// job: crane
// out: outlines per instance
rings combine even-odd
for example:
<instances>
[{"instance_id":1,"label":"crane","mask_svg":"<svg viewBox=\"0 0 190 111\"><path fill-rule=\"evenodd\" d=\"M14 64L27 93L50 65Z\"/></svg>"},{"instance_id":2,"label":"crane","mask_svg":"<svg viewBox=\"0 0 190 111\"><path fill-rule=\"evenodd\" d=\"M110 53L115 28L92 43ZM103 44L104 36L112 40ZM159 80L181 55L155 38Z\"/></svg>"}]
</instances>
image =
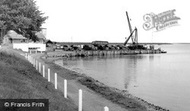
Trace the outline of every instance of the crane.
<instances>
[{"instance_id":1,"label":"crane","mask_svg":"<svg viewBox=\"0 0 190 111\"><path fill-rule=\"evenodd\" d=\"M126 14L129 27L130 35L129 36L124 43L125 47L126 45L131 38L132 42L133 45L138 44L138 31L136 27L135 28L133 31L132 28L129 18L128 13L126 10Z\"/></svg>"}]
</instances>

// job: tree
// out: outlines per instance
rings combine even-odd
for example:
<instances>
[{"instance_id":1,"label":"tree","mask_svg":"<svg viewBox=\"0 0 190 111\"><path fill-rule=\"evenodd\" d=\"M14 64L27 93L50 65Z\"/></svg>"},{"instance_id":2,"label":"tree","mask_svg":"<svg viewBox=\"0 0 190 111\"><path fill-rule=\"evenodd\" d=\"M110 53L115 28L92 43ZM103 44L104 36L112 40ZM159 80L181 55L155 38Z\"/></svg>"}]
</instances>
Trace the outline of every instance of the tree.
<instances>
[{"instance_id":1,"label":"tree","mask_svg":"<svg viewBox=\"0 0 190 111\"><path fill-rule=\"evenodd\" d=\"M36 2L33 0L0 0L0 26L1 32L2 34L2 29L4 29L5 33L10 30L13 30L20 34L21 34L26 37L35 41L37 40L37 38L35 34L35 32L41 31L41 26L45 21L48 18L43 16L44 13L41 12L36 5Z\"/></svg>"}]
</instances>

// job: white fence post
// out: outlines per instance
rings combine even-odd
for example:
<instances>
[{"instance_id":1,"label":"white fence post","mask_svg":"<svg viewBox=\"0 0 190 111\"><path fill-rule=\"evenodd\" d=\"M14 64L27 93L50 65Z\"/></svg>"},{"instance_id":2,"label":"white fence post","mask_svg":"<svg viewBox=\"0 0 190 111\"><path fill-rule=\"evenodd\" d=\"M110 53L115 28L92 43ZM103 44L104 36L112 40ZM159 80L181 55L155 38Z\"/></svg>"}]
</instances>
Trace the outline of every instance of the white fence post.
<instances>
[{"instance_id":1,"label":"white fence post","mask_svg":"<svg viewBox=\"0 0 190 111\"><path fill-rule=\"evenodd\" d=\"M67 98L67 81L68 80L64 79L64 97Z\"/></svg>"},{"instance_id":2,"label":"white fence post","mask_svg":"<svg viewBox=\"0 0 190 111\"><path fill-rule=\"evenodd\" d=\"M27 54L26 52L25 54L25 58L28 59Z\"/></svg>"},{"instance_id":3,"label":"white fence post","mask_svg":"<svg viewBox=\"0 0 190 111\"><path fill-rule=\"evenodd\" d=\"M27 58L28 56L28 60L30 63L30 56L28 54Z\"/></svg>"},{"instance_id":4,"label":"white fence post","mask_svg":"<svg viewBox=\"0 0 190 111\"><path fill-rule=\"evenodd\" d=\"M82 111L82 91L83 90L79 89L79 106L78 111Z\"/></svg>"},{"instance_id":5,"label":"white fence post","mask_svg":"<svg viewBox=\"0 0 190 111\"><path fill-rule=\"evenodd\" d=\"M109 109L106 105L104 108L104 111L109 111Z\"/></svg>"},{"instance_id":6,"label":"white fence post","mask_svg":"<svg viewBox=\"0 0 190 111\"><path fill-rule=\"evenodd\" d=\"M35 59L33 57L33 65L35 68Z\"/></svg>"},{"instance_id":7,"label":"white fence post","mask_svg":"<svg viewBox=\"0 0 190 111\"><path fill-rule=\"evenodd\" d=\"M55 73L55 89L57 89L57 73Z\"/></svg>"},{"instance_id":8,"label":"white fence post","mask_svg":"<svg viewBox=\"0 0 190 111\"><path fill-rule=\"evenodd\" d=\"M36 67L36 60L35 58L34 65L35 63L35 69Z\"/></svg>"},{"instance_id":9,"label":"white fence post","mask_svg":"<svg viewBox=\"0 0 190 111\"><path fill-rule=\"evenodd\" d=\"M34 65L33 62L33 57L31 55L31 64Z\"/></svg>"},{"instance_id":10,"label":"white fence post","mask_svg":"<svg viewBox=\"0 0 190 111\"><path fill-rule=\"evenodd\" d=\"M45 65L43 65L43 77L45 77Z\"/></svg>"},{"instance_id":11,"label":"white fence post","mask_svg":"<svg viewBox=\"0 0 190 111\"><path fill-rule=\"evenodd\" d=\"M33 65L35 68L36 63L35 65L35 59L33 57Z\"/></svg>"},{"instance_id":12,"label":"white fence post","mask_svg":"<svg viewBox=\"0 0 190 111\"><path fill-rule=\"evenodd\" d=\"M41 73L41 63L39 61L39 73Z\"/></svg>"},{"instance_id":13,"label":"white fence post","mask_svg":"<svg viewBox=\"0 0 190 111\"><path fill-rule=\"evenodd\" d=\"M30 55L30 62L32 65L32 57Z\"/></svg>"},{"instance_id":14,"label":"white fence post","mask_svg":"<svg viewBox=\"0 0 190 111\"><path fill-rule=\"evenodd\" d=\"M27 60L29 60L29 56L27 52Z\"/></svg>"},{"instance_id":15,"label":"white fence post","mask_svg":"<svg viewBox=\"0 0 190 111\"><path fill-rule=\"evenodd\" d=\"M30 59L30 63L32 64L32 57L30 56L29 55Z\"/></svg>"},{"instance_id":16,"label":"white fence post","mask_svg":"<svg viewBox=\"0 0 190 111\"><path fill-rule=\"evenodd\" d=\"M31 64L31 56L29 56L29 60Z\"/></svg>"},{"instance_id":17,"label":"white fence post","mask_svg":"<svg viewBox=\"0 0 190 111\"><path fill-rule=\"evenodd\" d=\"M38 61L36 59L36 70L38 70Z\"/></svg>"},{"instance_id":18,"label":"white fence post","mask_svg":"<svg viewBox=\"0 0 190 111\"><path fill-rule=\"evenodd\" d=\"M50 82L50 69L48 67L48 82Z\"/></svg>"}]
</instances>

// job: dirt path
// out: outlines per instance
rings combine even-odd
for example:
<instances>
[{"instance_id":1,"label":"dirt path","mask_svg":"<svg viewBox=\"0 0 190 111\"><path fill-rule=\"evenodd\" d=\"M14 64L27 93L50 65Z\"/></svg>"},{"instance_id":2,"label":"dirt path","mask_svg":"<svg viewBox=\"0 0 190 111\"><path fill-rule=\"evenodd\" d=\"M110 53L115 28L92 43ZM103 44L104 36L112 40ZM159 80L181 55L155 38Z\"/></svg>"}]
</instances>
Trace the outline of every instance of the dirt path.
<instances>
[{"instance_id":1,"label":"dirt path","mask_svg":"<svg viewBox=\"0 0 190 111\"><path fill-rule=\"evenodd\" d=\"M83 93L83 111L104 111L104 107L107 106L109 107L109 111L128 111L128 110L123 108L116 104L115 104L108 100L104 98L100 95L87 88L87 87L82 85L74 78L77 78L73 75L75 75L75 72L67 70L68 69L61 68L61 67L54 64L50 61L45 59L39 58L43 55L41 54L32 54L31 56L36 59L44 65L45 65L46 69L45 72L46 72L45 76L47 79L47 68L50 68L51 70L51 81L54 85L54 73L56 72L58 75L58 90L61 90L63 93L64 87L64 79L67 79L68 81L68 97L72 99L77 106L78 106L78 90L81 89L82 89Z\"/></svg>"}]
</instances>

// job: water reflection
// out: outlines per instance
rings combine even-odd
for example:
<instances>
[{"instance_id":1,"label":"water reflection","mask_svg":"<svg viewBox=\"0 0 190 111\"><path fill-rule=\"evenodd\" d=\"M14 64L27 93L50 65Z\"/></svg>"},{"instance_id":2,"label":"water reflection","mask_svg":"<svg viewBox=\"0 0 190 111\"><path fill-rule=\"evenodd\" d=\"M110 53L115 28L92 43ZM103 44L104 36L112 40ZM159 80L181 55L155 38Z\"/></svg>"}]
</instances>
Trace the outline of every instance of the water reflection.
<instances>
[{"instance_id":1,"label":"water reflection","mask_svg":"<svg viewBox=\"0 0 190 111\"><path fill-rule=\"evenodd\" d=\"M165 54L148 54L150 55L146 55L148 56L150 61L153 61L155 59L159 60L159 58L160 60L162 55L167 55Z\"/></svg>"},{"instance_id":2,"label":"water reflection","mask_svg":"<svg viewBox=\"0 0 190 111\"><path fill-rule=\"evenodd\" d=\"M138 72L137 68L142 66L138 63L142 62L143 59L147 59L147 56L145 55L130 55L125 57L124 58L125 64L123 64L127 67L125 69L124 67L124 71L123 73L125 76L125 84L124 82L125 86L125 89L128 89L129 86L132 85L136 87L136 85L132 84L131 83L132 80L134 84L136 82L137 74L138 76L137 70Z\"/></svg>"}]
</instances>

